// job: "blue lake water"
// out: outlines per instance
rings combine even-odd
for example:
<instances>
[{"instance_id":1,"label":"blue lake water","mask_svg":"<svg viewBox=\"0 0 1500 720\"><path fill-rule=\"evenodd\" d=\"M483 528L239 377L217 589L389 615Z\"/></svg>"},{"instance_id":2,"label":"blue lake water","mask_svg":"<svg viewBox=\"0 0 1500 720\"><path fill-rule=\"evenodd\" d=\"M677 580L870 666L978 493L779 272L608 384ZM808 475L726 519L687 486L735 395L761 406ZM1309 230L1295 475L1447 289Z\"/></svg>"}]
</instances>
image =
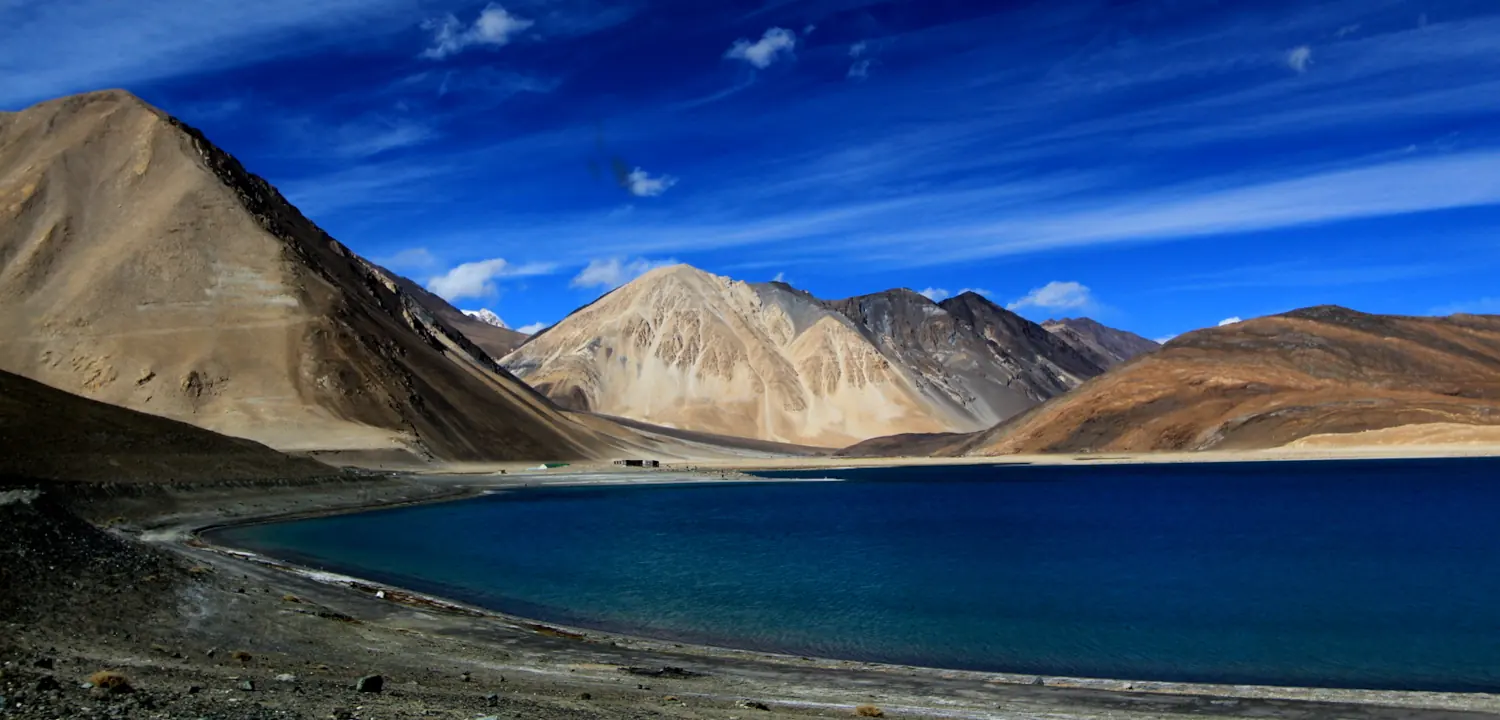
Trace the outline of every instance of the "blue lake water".
<instances>
[{"instance_id":1,"label":"blue lake water","mask_svg":"<svg viewBox=\"0 0 1500 720\"><path fill-rule=\"evenodd\" d=\"M531 489L457 502L222 530L213 539L304 564L359 575L533 618L664 638L794 654L964 669L1125 679L1444 690L1500 690L1500 459L1215 464L902 468L763 474L778 477L839 477L851 482Z\"/></svg>"}]
</instances>

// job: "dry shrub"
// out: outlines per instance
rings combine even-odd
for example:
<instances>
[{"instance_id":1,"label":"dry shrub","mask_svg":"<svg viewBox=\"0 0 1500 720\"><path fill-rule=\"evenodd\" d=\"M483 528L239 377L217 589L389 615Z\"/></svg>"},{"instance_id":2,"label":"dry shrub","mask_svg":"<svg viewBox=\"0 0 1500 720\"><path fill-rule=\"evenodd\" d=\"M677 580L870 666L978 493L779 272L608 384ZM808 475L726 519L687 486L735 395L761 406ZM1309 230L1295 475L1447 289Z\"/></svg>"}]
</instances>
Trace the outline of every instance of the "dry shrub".
<instances>
[{"instance_id":1,"label":"dry shrub","mask_svg":"<svg viewBox=\"0 0 1500 720\"><path fill-rule=\"evenodd\" d=\"M302 603L301 599L296 596L292 594L285 594L282 598L283 602L294 603Z\"/></svg>"},{"instance_id":2,"label":"dry shrub","mask_svg":"<svg viewBox=\"0 0 1500 720\"><path fill-rule=\"evenodd\" d=\"M856 706L855 711L856 715L862 717L879 718L884 717L884 713L879 707L868 704Z\"/></svg>"},{"instance_id":3,"label":"dry shrub","mask_svg":"<svg viewBox=\"0 0 1500 720\"><path fill-rule=\"evenodd\" d=\"M252 655L248 652L241 650L231 652L231 659L239 661L243 663L247 663L252 660Z\"/></svg>"},{"instance_id":4,"label":"dry shrub","mask_svg":"<svg viewBox=\"0 0 1500 720\"><path fill-rule=\"evenodd\" d=\"M94 687L102 689L113 694L122 694L134 692L129 680L123 673L110 670L104 670L93 673L88 680Z\"/></svg>"}]
</instances>

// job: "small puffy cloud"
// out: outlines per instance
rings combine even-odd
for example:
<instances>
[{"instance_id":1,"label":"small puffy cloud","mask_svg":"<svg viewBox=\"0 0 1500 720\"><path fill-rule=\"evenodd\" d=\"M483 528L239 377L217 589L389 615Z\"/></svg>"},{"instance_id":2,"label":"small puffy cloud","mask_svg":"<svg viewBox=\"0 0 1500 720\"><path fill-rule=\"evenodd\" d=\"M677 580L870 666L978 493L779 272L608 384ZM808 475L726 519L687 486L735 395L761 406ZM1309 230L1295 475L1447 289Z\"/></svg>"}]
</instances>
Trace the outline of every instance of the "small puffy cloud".
<instances>
[{"instance_id":1,"label":"small puffy cloud","mask_svg":"<svg viewBox=\"0 0 1500 720\"><path fill-rule=\"evenodd\" d=\"M1176 337L1176 335L1166 335L1154 339L1154 343L1155 342L1160 345L1164 345L1165 344Z\"/></svg>"},{"instance_id":2,"label":"small puffy cloud","mask_svg":"<svg viewBox=\"0 0 1500 720\"><path fill-rule=\"evenodd\" d=\"M1356 24L1347 25L1339 28L1335 34L1335 38L1343 38L1353 34L1359 32L1362 26L1356 23Z\"/></svg>"},{"instance_id":3,"label":"small puffy cloud","mask_svg":"<svg viewBox=\"0 0 1500 720\"><path fill-rule=\"evenodd\" d=\"M432 46L422 53L423 57L439 60L476 46L500 47L510 43L514 37L534 25L534 21L513 15L501 6L491 4L486 6L472 25L467 27L452 14L423 23L423 28L432 33Z\"/></svg>"},{"instance_id":4,"label":"small puffy cloud","mask_svg":"<svg viewBox=\"0 0 1500 720\"><path fill-rule=\"evenodd\" d=\"M786 276L784 272L778 272L774 277L772 281L775 282L779 282L783 283L786 282Z\"/></svg>"},{"instance_id":5,"label":"small puffy cloud","mask_svg":"<svg viewBox=\"0 0 1500 720\"><path fill-rule=\"evenodd\" d=\"M572 287L579 288L597 287L611 290L627 283L654 269L677 264L676 260L672 259L653 261L641 258L631 260L618 258L592 260L571 282Z\"/></svg>"},{"instance_id":6,"label":"small puffy cloud","mask_svg":"<svg viewBox=\"0 0 1500 720\"><path fill-rule=\"evenodd\" d=\"M1095 303L1090 288L1079 283L1071 281L1052 281L1044 286L1034 289L1024 296L1007 305L1008 309L1014 311L1030 308L1050 310L1076 310L1092 307Z\"/></svg>"},{"instance_id":7,"label":"small puffy cloud","mask_svg":"<svg viewBox=\"0 0 1500 720\"><path fill-rule=\"evenodd\" d=\"M547 323L538 322L526 325L514 329L518 332L528 335L533 335L550 326Z\"/></svg>"},{"instance_id":8,"label":"small puffy cloud","mask_svg":"<svg viewBox=\"0 0 1500 720\"><path fill-rule=\"evenodd\" d=\"M778 27L774 27L765 31L761 39L753 42L747 39L737 39L725 54L724 58L742 60L759 69L768 67L782 57L792 55L797 41L796 35L793 31Z\"/></svg>"},{"instance_id":9,"label":"small puffy cloud","mask_svg":"<svg viewBox=\"0 0 1500 720\"><path fill-rule=\"evenodd\" d=\"M1218 326L1222 327L1243 322L1242 318L1237 316L1233 316L1219 321Z\"/></svg>"},{"instance_id":10,"label":"small puffy cloud","mask_svg":"<svg viewBox=\"0 0 1500 720\"><path fill-rule=\"evenodd\" d=\"M1287 53L1286 60L1287 65L1297 73L1305 73L1308 67L1312 62L1312 49L1306 45L1294 48Z\"/></svg>"},{"instance_id":11,"label":"small puffy cloud","mask_svg":"<svg viewBox=\"0 0 1500 720\"><path fill-rule=\"evenodd\" d=\"M870 48L867 41L860 41L851 45L848 52L849 57L855 59L849 68L846 77L850 79L864 79L868 77L873 60L865 56Z\"/></svg>"},{"instance_id":12,"label":"small puffy cloud","mask_svg":"<svg viewBox=\"0 0 1500 720\"><path fill-rule=\"evenodd\" d=\"M929 287L920 291L919 294L926 297L934 302L939 302L952 296L948 289Z\"/></svg>"},{"instance_id":13,"label":"small puffy cloud","mask_svg":"<svg viewBox=\"0 0 1500 720\"><path fill-rule=\"evenodd\" d=\"M379 264L389 269L399 271L428 271L437 267L440 263L439 259L427 249L418 247L403 250L392 255L380 258L375 261Z\"/></svg>"},{"instance_id":14,"label":"small puffy cloud","mask_svg":"<svg viewBox=\"0 0 1500 720\"><path fill-rule=\"evenodd\" d=\"M960 295L971 292L988 298L994 295L990 290L982 288L963 288L956 294Z\"/></svg>"},{"instance_id":15,"label":"small puffy cloud","mask_svg":"<svg viewBox=\"0 0 1500 720\"><path fill-rule=\"evenodd\" d=\"M655 197L664 193L678 182L677 178L667 175L653 177L641 168L637 167L625 176L623 185L630 193L638 197Z\"/></svg>"},{"instance_id":16,"label":"small puffy cloud","mask_svg":"<svg viewBox=\"0 0 1500 720\"><path fill-rule=\"evenodd\" d=\"M477 298L492 297L498 293L495 281L502 278L544 275L553 272L554 265L543 263L533 263L522 265L514 265L501 258L496 258L459 265L443 274L429 278L426 285L429 290L451 302L466 298Z\"/></svg>"}]
</instances>

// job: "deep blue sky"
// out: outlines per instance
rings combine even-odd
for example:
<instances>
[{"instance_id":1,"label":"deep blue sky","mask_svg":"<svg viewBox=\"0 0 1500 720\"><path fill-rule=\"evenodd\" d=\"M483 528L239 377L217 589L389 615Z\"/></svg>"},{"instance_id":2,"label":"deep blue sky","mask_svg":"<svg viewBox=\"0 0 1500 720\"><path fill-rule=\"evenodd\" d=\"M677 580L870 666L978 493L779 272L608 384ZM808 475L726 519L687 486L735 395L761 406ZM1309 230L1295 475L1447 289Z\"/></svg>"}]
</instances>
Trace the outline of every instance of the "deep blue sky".
<instances>
[{"instance_id":1,"label":"deep blue sky","mask_svg":"<svg viewBox=\"0 0 1500 720\"><path fill-rule=\"evenodd\" d=\"M350 247L438 289L462 308L491 308L514 326L553 321L645 268L675 260L744 280L784 279L826 298L903 286L937 293L973 288L1036 319L1084 314L1153 337L1318 303L1410 314L1500 311L1500 5L1486 1L1062 0L1027 2L792 0L512 0L496 3L438 0L197 0L186 2L95 0L0 0L0 108L13 109L69 92L121 86L199 127Z\"/></svg>"}]
</instances>

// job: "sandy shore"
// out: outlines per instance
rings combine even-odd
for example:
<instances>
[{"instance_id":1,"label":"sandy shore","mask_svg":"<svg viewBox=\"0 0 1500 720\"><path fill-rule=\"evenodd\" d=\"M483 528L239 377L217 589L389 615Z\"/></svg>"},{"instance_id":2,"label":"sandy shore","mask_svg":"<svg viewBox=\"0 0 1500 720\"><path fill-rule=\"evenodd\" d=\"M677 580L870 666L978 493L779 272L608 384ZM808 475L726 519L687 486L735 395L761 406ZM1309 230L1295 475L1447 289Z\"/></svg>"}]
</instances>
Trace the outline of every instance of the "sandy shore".
<instances>
[{"instance_id":1,"label":"sandy shore","mask_svg":"<svg viewBox=\"0 0 1500 720\"><path fill-rule=\"evenodd\" d=\"M641 718L853 717L856 705L876 705L889 717L1016 718L1173 718L1178 717L1451 718L1500 716L1498 695L1205 685L975 673L783 656L672 643L538 623L362 580L321 573L201 542L198 530L219 525L466 497L497 489L543 485L663 482L709 482L740 478L726 468L707 473L602 469L529 473L437 475L329 485L186 492L148 501L91 503L85 511L117 513L113 533L164 551L195 571L157 612L122 636L103 637L62 628L22 627L12 663L23 668L41 647L74 682L100 667L123 668L140 685L199 714L138 715L142 717L346 718L440 717ZM375 696L353 692L353 678L381 673L388 691ZM226 658L231 650L249 653L249 662ZM256 688L253 693L239 689L248 679Z\"/></svg>"},{"instance_id":2,"label":"sandy shore","mask_svg":"<svg viewBox=\"0 0 1500 720\"><path fill-rule=\"evenodd\" d=\"M1375 459L1403 459L1500 456L1500 433L1470 433L1457 442L1412 443L1404 440L1432 435L1369 435L1362 443L1355 438L1316 436L1305 443L1275 449L1163 453L1117 453L1010 455L987 457L840 457L826 456L714 458L698 460L663 460L660 472L691 473L690 479L712 478L715 473L752 472L758 470L779 470L837 468L1021 464L1038 465L1197 463ZM579 482L578 474L648 479L653 473L590 461L547 471L537 471L535 463L451 463L407 468L416 474L433 477L455 475L485 476L505 472L507 477L526 477L528 482Z\"/></svg>"}]
</instances>

